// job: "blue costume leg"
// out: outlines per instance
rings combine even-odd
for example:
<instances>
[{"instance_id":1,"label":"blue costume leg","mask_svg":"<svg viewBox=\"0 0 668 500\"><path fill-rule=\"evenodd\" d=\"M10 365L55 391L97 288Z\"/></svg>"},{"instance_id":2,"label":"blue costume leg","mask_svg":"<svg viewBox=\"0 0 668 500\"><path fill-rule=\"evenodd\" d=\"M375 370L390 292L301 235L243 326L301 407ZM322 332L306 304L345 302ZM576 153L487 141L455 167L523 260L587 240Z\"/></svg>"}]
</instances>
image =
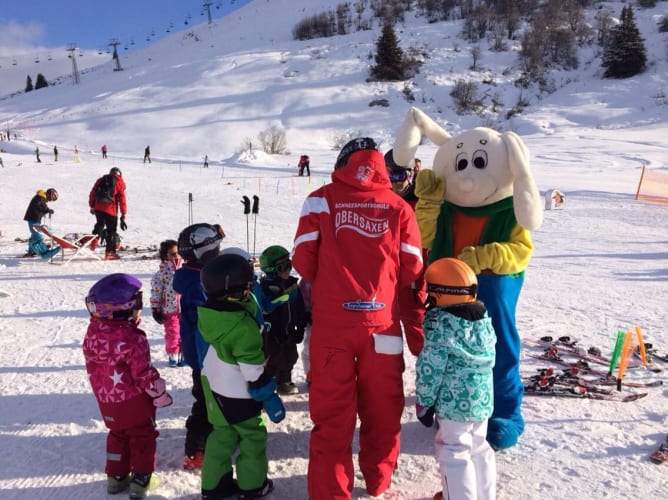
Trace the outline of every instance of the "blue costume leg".
<instances>
[{"instance_id":1,"label":"blue costume leg","mask_svg":"<svg viewBox=\"0 0 668 500\"><path fill-rule=\"evenodd\" d=\"M492 321L497 336L496 353L496 361L493 372L494 382L494 410L488 426L487 440L495 449L504 449L515 445L524 429L524 421L521 414L521 406L523 395L523 386L519 372L520 338L517 330L515 314L517 303L524 279L523 275L519 276L479 275L479 299L485 303Z\"/></svg>"}]
</instances>

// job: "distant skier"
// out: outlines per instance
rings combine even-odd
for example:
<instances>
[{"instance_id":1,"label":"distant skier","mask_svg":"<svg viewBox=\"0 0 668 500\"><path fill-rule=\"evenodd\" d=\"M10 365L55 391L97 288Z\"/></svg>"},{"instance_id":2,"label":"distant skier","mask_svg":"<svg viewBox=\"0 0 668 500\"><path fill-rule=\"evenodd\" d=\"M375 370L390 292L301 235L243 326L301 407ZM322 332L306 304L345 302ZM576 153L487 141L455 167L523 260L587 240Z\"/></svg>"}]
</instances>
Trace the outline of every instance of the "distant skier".
<instances>
[{"instance_id":1,"label":"distant skier","mask_svg":"<svg viewBox=\"0 0 668 500\"><path fill-rule=\"evenodd\" d=\"M101 148L102 158L105 159L107 158L107 146L105 143Z\"/></svg>"},{"instance_id":2,"label":"distant skier","mask_svg":"<svg viewBox=\"0 0 668 500\"><path fill-rule=\"evenodd\" d=\"M148 161L149 165L151 163L150 152L150 145L147 145L145 149L144 154L143 162L144 164Z\"/></svg>"},{"instance_id":3,"label":"distant skier","mask_svg":"<svg viewBox=\"0 0 668 500\"><path fill-rule=\"evenodd\" d=\"M36 156L36 161L39 163L41 163L40 155L40 151L38 145L34 151Z\"/></svg>"},{"instance_id":4,"label":"distant skier","mask_svg":"<svg viewBox=\"0 0 668 500\"><path fill-rule=\"evenodd\" d=\"M90 213L96 216L96 222L93 233L98 235L106 243L105 260L116 260L120 258L116 252L116 248L120 245L120 238L117 233L117 227L118 221L117 216L119 209L121 214L120 221L120 227L124 232L127 228L125 220L127 209L125 192L126 186L119 168L113 167L109 173L97 179L89 194L89 203Z\"/></svg>"},{"instance_id":5,"label":"distant skier","mask_svg":"<svg viewBox=\"0 0 668 500\"><path fill-rule=\"evenodd\" d=\"M53 151L54 157L54 161L57 162L58 160L58 150L57 146L54 145Z\"/></svg>"},{"instance_id":6,"label":"distant skier","mask_svg":"<svg viewBox=\"0 0 668 500\"><path fill-rule=\"evenodd\" d=\"M34 228L35 225L41 225L44 215L51 215L55 212L47 206L47 202L52 202L58 200L58 194L55 188L50 188L46 190L42 189L38 190L31 200L24 216L24 219L28 224L30 235L28 242L28 250L24 257L30 257L39 256L45 259L48 259L54 256L60 251L60 247L49 248L43 241L43 235Z\"/></svg>"},{"instance_id":7,"label":"distant skier","mask_svg":"<svg viewBox=\"0 0 668 500\"><path fill-rule=\"evenodd\" d=\"M76 163L80 163L79 150L77 146L75 144L74 149L74 162Z\"/></svg>"},{"instance_id":8,"label":"distant skier","mask_svg":"<svg viewBox=\"0 0 668 500\"><path fill-rule=\"evenodd\" d=\"M209 166L208 159L208 155L205 155L203 163L203 168L208 168Z\"/></svg>"},{"instance_id":9,"label":"distant skier","mask_svg":"<svg viewBox=\"0 0 668 500\"><path fill-rule=\"evenodd\" d=\"M300 158L298 165L298 175L302 177L305 169L308 177L310 177L310 159L308 155L302 155Z\"/></svg>"}]
</instances>

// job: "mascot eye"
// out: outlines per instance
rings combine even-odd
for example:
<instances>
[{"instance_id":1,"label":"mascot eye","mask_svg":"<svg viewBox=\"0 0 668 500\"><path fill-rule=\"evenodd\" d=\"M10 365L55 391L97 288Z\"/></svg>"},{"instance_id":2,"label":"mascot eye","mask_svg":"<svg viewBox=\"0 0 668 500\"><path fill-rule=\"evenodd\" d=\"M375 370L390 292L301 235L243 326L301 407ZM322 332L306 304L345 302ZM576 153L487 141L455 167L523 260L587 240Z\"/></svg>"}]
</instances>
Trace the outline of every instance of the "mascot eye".
<instances>
[{"instance_id":1,"label":"mascot eye","mask_svg":"<svg viewBox=\"0 0 668 500\"><path fill-rule=\"evenodd\" d=\"M461 171L465 170L468 166L469 163L467 157L466 153L461 153L457 155L456 160L456 169L457 171Z\"/></svg>"},{"instance_id":2,"label":"mascot eye","mask_svg":"<svg viewBox=\"0 0 668 500\"><path fill-rule=\"evenodd\" d=\"M472 163L476 168L480 169L484 169L488 165L488 161L487 152L484 150L477 150L474 154Z\"/></svg>"}]
</instances>

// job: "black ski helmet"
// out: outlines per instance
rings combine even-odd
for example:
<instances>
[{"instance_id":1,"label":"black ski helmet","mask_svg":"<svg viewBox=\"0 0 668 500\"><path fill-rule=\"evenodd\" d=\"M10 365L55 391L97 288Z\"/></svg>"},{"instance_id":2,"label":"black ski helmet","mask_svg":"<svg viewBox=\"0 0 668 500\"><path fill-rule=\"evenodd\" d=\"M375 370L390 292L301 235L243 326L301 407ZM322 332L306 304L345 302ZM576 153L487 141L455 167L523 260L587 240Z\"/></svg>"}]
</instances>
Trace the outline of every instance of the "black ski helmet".
<instances>
[{"instance_id":1,"label":"black ski helmet","mask_svg":"<svg viewBox=\"0 0 668 500\"><path fill-rule=\"evenodd\" d=\"M218 255L222 236L216 227L207 223L198 223L187 227L179 234L178 241L178 246L179 254L186 260L190 262L200 262L205 263L212 258Z\"/></svg>"},{"instance_id":2,"label":"black ski helmet","mask_svg":"<svg viewBox=\"0 0 668 500\"><path fill-rule=\"evenodd\" d=\"M393 149L388 150L384 156L386 168L391 172L395 170L411 170L411 167L398 165L394 159L393 154Z\"/></svg>"},{"instance_id":3,"label":"black ski helmet","mask_svg":"<svg viewBox=\"0 0 668 500\"><path fill-rule=\"evenodd\" d=\"M47 201L51 201L50 202L58 200L58 193L56 189L54 188L50 188L46 190L46 197Z\"/></svg>"},{"instance_id":4,"label":"black ski helmet","mask_svg":"<svg viewBox=\"0 0 668 500\"><path fill-rule=\"evenodd\" d=\"M367 137L357 138L350 141L345 145L344 145L336 159L335 166L335 170L346 165L350 156L354 153L361 150L377 150L378 148L375 141L371 138Z\"/></svg>"},{"instance_id":5,"label":"black ski helmet","mask_svg":"<svg viewBox=\"0 0 668 500\"><path fill-rule=\"evenodd\" d=\"M122 174L121 170L117 167L112 167L109 172L111 175L115 175L122 176Z\"/></svg>"},{"instance_id":6,"label":"black ski helmet","mask_svg":"<svg viewBox=\"0 0 668 500\"><path fill-rule=\"evenodd\" d=\"M222 299L231 295L240 293L251 288L254 278L254 273L253 266L249 260L238 254L227 253L216 257L204 266L200 275L202 285L209 298Z\"/></svg>"}]
</instances>

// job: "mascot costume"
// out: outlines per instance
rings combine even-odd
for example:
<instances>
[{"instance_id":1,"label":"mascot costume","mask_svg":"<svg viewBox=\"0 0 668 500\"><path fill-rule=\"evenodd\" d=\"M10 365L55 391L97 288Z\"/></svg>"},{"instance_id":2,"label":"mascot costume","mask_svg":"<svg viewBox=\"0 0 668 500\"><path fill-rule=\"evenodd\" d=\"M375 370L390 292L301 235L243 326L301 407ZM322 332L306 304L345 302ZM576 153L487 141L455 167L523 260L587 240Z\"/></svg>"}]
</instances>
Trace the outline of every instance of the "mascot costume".
<instances>
[{"instance_id":1,"label":"mascot costume","mask_svg":"<svg viewBox=\"0 0 668 500\"><path fill-rule=\"evenodd\" d=\"M430 170L424 169L419 173L416 183L416 193L419 198L416 208L416 215L420 227L423 247L430 249L429 262L444 257L456 257L468 264L477 273L479 286L478 297L486 304L497 335L496 362L494 369L494 410L488 426L487 440L496 450L514 446L524 429L521 407L523 387L519 372L520 338L516 327L515 312L524 277L533 249L529 231L541 226L543 214L542 200L530 170L528 150L518 135L512 132L502 133L482 127L466 131L454 137L419 109L411 107L400 129L393 147L395 162L406 165L414 157L423 134L439 147Z\"/></svg>"}]
</instances>

